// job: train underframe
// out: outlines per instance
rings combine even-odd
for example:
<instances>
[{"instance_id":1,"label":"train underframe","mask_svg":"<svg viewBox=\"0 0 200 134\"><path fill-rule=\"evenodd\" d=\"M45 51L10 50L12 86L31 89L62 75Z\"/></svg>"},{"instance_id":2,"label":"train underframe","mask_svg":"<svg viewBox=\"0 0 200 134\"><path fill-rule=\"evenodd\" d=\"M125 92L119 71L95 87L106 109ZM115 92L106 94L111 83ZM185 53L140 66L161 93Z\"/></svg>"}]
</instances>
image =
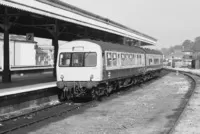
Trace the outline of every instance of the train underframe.
<instances>
[{"instance_id":1,"label":"train underframe","mask_svg":"<svg viewBox=\"0 0 200 134\"><path fill-rule=\"evenodd\" d=\"M144 75L145 74L142 74L138 76L134 76L123 78L112 79L104 81L98 82L91 81L89 82L63 82L61 81L57 83L58 88L61 89L59 94L58 95L59 101L64 101L79 97L87 97L94 99L99 100L101 96L108 96L113 92L117 91L120 89L133 85L140 84L153 78L159 75L162 69L157 70L151 71L150 71Z\"/></svg>"}]
</instances>

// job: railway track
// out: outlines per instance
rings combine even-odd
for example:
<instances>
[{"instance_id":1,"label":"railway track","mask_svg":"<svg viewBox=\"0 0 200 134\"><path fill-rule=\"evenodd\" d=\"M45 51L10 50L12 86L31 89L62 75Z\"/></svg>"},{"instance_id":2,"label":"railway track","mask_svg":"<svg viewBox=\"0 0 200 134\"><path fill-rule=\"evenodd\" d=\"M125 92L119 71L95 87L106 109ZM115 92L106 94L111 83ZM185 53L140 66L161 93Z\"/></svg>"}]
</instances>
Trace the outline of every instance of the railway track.
<instances>
[{"instance_id":1,"label":"railway track","mask_svg":"<svg viewBox=\"0 0 200 134\"><path fill-rule=\"evenodd\" d=\"M87 101L89 102L73 103L66 102L58 103L58 104L43 108L43 109L36 110L31 112L31 113L24 114L19 116L17 116L7 119L1 121L2 125L0 128L0 134L2 134L12 132L21 128L23 128L31 125L34 124L41 122L48 119L61 116L64 114L64 115L81 108L81 107L88 106L92 106L92 104L96 101ZM163 74L162 73L163 77L165 75L167 71ZM153 79L149 81L151 82L152 80L156 80L154 79ZM127 87L125 91L128 89ZM114 95L113 93L112 95Z\"/></svg>"},{"instance_id":2,"label":"railway track","mask_svg":"<svg viewBox=\"0 0 200 134\"><path fill-rule=\"evenodd\" d=\"M30 112L32 113L25 114L18 116L7 119L2 121L2 125L4 126L1 126L0 134L8 133L18 129L23 128L30 125L41 122L42 121L55 117L61 116L61 115L69 112L80 108L81 107L88 105L92 103L92 101L88 102L79 104L73 103L75 104L69 103L60 103L56 105L44 108L44 109L37 110ZM60 112L59 109L62 109ZM55 112L56 111L58 112Z\"/></svg>"},{"instance_id":3,"label":"railway track","mask_svg":"<svg viewBox=\"0 0 200 134\"><path fill-rule=\"evenodd\" d=\"M195 92L196 87L199 85L200 85L200 83L196 81L199 79L200 79L200 75L190 73L181 71L178 71L178 73L181 73L188 77L190 80L191 78L192 83L191 81L190 93L189 91L186 95L186 99L185 99L186 101L181 105L183 106L181 111L180 112L179 116L178 117L174 123L171 128L168 132L168 134L173 134L177 125L178 125L180 121L183 116L184 112L185 113L187 106L189 102L193 96ZM171 70L172 71L177 73L177 71Z\"/></svg>"}]
</instances>

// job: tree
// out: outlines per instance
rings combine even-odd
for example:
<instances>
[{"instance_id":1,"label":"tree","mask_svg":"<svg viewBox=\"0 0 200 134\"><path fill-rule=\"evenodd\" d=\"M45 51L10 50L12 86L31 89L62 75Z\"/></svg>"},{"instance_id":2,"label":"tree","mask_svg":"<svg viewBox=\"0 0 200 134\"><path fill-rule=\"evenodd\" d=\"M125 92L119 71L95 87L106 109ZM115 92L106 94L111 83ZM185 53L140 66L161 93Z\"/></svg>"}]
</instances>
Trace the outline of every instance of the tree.
<instances>
[{"instance_id":1,"label":"tree","mask_svg":"<svg viewBox=\"0 0 200 134\"><path fill-rule=\"evenodd\" d=\"M193 46L193 42L189 40L185 40L182 44L182 51L191 51Z\"/></svg>"},{"instance_id":2,"label":"tree","mask_svg":"<svg viewBox=\"0 0 200 134\"><path fill-rule=\"evenodd\" d=\"M195 38L195 42L198 42L200 40L200 36Z\"/></svg>"}]
</instances>

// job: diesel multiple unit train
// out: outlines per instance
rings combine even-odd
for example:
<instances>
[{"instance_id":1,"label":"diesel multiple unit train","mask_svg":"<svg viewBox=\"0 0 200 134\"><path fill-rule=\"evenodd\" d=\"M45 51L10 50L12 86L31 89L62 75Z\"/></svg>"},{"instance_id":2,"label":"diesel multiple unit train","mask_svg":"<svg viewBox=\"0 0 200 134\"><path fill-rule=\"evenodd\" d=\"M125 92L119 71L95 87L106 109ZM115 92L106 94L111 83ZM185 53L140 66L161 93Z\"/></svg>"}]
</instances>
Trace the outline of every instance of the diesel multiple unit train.
<instances>
[{"instance_id":1,"label":"diesel multiple unit train","mask_svg":"<svg viewBox=\"0 0 200 134\"><path fill-rule=\"evenodd\" d=\"M156 75L160 72L162 68L162 64L163 56L161 52L155 50L147 49L135 46L128 46L106 42L101 41L87 40L76 40L60 46L58 53L57 72L57 87L62 91L59 96L60 100L64 100L76 97L87 96L89 95L91 97L96 98L103 95L109 95L113 91L117 90L117 89L148 80Z\"/></svg>"}]
</instances>

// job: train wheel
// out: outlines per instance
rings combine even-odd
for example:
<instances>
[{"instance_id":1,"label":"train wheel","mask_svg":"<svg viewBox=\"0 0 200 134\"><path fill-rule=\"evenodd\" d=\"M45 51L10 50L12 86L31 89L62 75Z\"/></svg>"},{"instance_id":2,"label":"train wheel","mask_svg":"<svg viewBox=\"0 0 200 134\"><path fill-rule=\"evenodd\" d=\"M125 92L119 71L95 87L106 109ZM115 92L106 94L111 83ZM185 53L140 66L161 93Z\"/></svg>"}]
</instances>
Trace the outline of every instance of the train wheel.
<instances>
[{"instance_id":1,"label":"train wheel","mask_svg":"<svg viewBox=\"0 0 200 134\"><path fill-rule=\"evenodd\" d=\"M113 91L117 91L119 89L119 85L117 81L116 83L114 83L113 87Z\"/></svg>"},{"instance_id":2,"label":"train wheel","mask_svg":"<svg viewBox=\"0 0 200 134\"><path fill-rule=\"evenodd\" d=\"M92 90L91 88L91 96L93 100L97 100L97 97L96 92L94 87Z\"/></svg>"},{"instance_id":3,"label":"train wheel","mask_svg":"<svg viewBox=\"0 0 200 134\"><path fill-rule=\"evenodd\" d=\"M104 94L108 97L110 95L107 89L104 91Z\"/></svg>"},{"instance_id":4,"label":"train wheel","mask_svg":"<svg viewBox=\"0 0 200 134\"><path fill-rule=\"evenodd\" d=\"M100 98L99 91L98 90L100 89L96 88L92 88L91 92L91 96L93 100L95 100L100 101L101 99Z\"/></svg>"},{"instance_id":5,"label":"train wheel","mask_svg":"<svg viewBox=\"0 0 200 134\"><path fill-rule=\"evenodd\" d=\"M60 102L62 102L66 100L66 97L64 91L62 91L58 94L58 98Z\"/></svg>"}]
</instances>

